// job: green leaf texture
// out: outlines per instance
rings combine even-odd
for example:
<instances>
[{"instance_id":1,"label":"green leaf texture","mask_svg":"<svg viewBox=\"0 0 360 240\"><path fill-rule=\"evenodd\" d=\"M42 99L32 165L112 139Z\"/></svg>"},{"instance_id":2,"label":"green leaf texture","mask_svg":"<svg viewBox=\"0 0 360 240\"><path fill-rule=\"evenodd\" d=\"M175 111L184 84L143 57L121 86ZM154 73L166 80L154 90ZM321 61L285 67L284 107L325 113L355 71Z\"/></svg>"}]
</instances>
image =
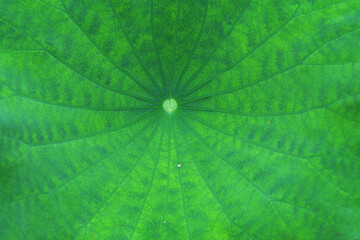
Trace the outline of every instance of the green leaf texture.
<instances>
[{"instance_id":1,"label":"green leaf texture","mask_svg":"<svg viewBox=\"0 0 360 240\"><path fill-rule=\"evenodd\" d=\"M352 0L0 0L0 239L84 239L225 240L229 239L302 240L360 239L360 1Z\"/></svg>"}]
</instances>

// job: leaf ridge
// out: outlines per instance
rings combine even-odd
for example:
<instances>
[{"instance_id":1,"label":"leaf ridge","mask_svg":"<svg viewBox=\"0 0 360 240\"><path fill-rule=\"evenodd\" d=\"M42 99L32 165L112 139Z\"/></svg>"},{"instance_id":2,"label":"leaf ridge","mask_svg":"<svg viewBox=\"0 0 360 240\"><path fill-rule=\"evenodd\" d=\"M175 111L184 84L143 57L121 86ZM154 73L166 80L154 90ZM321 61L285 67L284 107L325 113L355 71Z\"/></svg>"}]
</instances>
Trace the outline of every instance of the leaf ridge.
<instances>
[{"instance_id":1,"label":"leaf ridge","mask_svg":"<svg viewBox=\"0 0 360 240\"><path fill-rule=\"evenodd\" d=\"M150 109L158 109L158 107L151 105L136 106L122 107L93 107L87 106L75 105L60 103L48 102L29 96L20 93L14 90L13 91L17 94L10 97L0 99L0 101L5 100L7 100L13 98L17 98L27 100L29 101L51 106L64 108L71 109L78 109L94 111L104 111L108 112L117 111L141 110Z\"/></svg>"},{"instance_id":2,"label":"leaf ridge","mask_svg":"<svg viewBox=\"0 0 360 240\"><path fill-rule=\"evenodd\" d=\"M180 189L181 196L182 200L183 211L184 217L185 222L188 235L188 239L190 240L191 234L189 229L189 225L186 212L185 199L184 201L183 187L181 173L181 171L178 171L178 178ZM177 139L174 128L172 128L172 133L174 137L174 142L176 153L176 157L178 161L179 163L180 161L179 156L179 152L180 152L178 148Z\"/></svg>"},{"instance_id":3,"label":"leaf ridge","mask_svg":"<svg viewBox=\"0 0 360 240\"><path fill-rule=\"evenodd\" d=\"M120 182L116 187L111 193L107 199L105 199L90 218L89 219L84 226L87 227L88 225L97 214L109 201L122 186L125 181L131 174L141 162L141 161L143 157L147 151L155 135L159 128L159 124L161 120L159 117L155 119L159 119L157 122L156 126L153 130L150 137L149 141L146 144L144 150L143 150L141 155L136 163L132 168ZM84 233L84 237L85 239L85 235ZM150 126L150 125L151 124L147 125Z\"/></svg>"},{"instance_id":4,"label":"leaf ridge","mask_svg":"<svg viewBox=\"0 0 360 240\"><path fill-rule=\"evenodd\" d=\"M259 193L268 201L271 207L275 213L279 218L281 222L285 227L289 231L288 226L281 215L276 207L273 202L273 199L267 194L257 186L244 175L243 174L239 168L234 166L234 164L233 164L228 161L219 153L210 147L209 145L200 135L185 119L181 117L183 121L193 133L206 147L211 152L216 156L218 157L224 162L228 165L234 170L248 183Z\"/></svg>"},{"instance_id":5,"label":"leaf ridge","mask_svg":"<svg viewBox=\"0 0 360 240\"><path fill-rule=\"evenodd\" d=\"M252 239L253 239L249 234L248 232L244 230L241 226L232 221L229 216L225 211L222 205L217 198L208 184L205 180L196 163L197 162L192 159L192 160L202 180L205 184L220 208L229 222L230 226L231 237L234 239L234 236L233 236L231 224L233 224L237 226L242 229L244 233ZM179 124L182 134L188 146L188 148L192 153L192 148L188 139L185 134L185 132L183 128L181 123L178 120Z\"/></svg>"},{"instance_id":6,"label":"leaf ridge","mask_svg":"<svg viewBox=\"0 0 360 240\"><path fill-rule=\"evenodd\" d=\"M231 34L242 17L243 16L250 5L252 1L253 0L249 0L247 4L243 10L241 12L237 18L232 25L228 33L227 34L219 43L214 49L208 57L198 69L181 88L179 91L180 95L189 85L200 73L208 63L210 60L221 46L228 38ZM177 97L179 97L179 95L174 96Z\"/></svg>"},{"instance_id":7,"label":"leaf ridge","mask_svg":"<svg viewBox=\"0 0 360 240\"><path fill-rule=\"evenodd\" d=\"M263 45L268 42L271 38L275 36L287 26L295 17L294 16L295 13L276 30L272 33L267 36L264 40L259 42L255 47L242 57L240 60L225 68L211 77L203 83L194 88L188 93L187 93L180 97L180 99L182 99L186 97L201 88L209 83L214 79L228 71L236 66L242 62L248 57L250 56L258 49Z\"/></svg>"},{"instance_id":8,"label":"leaf ridge","mask_svg":"<svg viewBox=\"0 0 360 240\"><path fill-rule=\"evenodd\" d=\"M177 49L177 44L179 19L180 12L181 6L181 2L183 1L177 1L176 4L177 4L177 8L175 24L173 42L173 48L171 68L170 85L169 89L170 95L170 99L172 96L172 90L174 78L175 70L176 53Z\"/></svg>"},{"instance_id":9,"label":"leaf ridge","mask_svg":"<svg viewBox=\"0 0 360 240\"><path fill-rule=\"evenodd\" d=\"M200 40L204 31L204 29L208 13L208 10L209 0L206 0L206 7L204 12L200 31L197 37L196 42L188 59L183 70L182 71L177 81L176 80L176 85L174 91L175 92L177 91L180 84L184 76L187 71L193 57L193 56L197 49L200 42Z\"/></svg>"},{"instance_id":10,"label":"leaf ridge","mask_svg":"<svg viewBox=\"0 0 360 240\"><path fill-rule=\"evenodd\" d=\"M61 189L71 182L91 169L101 163L118 153L121 149L132 143L135 138L136 138L150 126L152 122L156 120L157 118L155 117L147 124L141 129L126 143L110 154L94 164L87 168L75 175L60 185L49 192L45 192L44 194L49 194L49 196L46 202L45 203L44 210L37 219L32 225L30 229L30 232L34 231L34 227L38 224L47 210L49 206L49 204L51 197Z\"/></svg>"},{"instance_id":11,"label":"leaf ridge","mask_svg":"<svg viewBox=\"0 0 360 240\"><path fill-rule=\"evenodd\" d=\"M47 48L33 37L26 33L24 30L10 22L2 18L0 18L0 22L1 21L11 26L19 32L31 40L38 45L46 52L50 55L60 63L64 65L77 74L87 80L105 89L121 94L130 96L149 103L156 104L158 103L149 99L142 97L138 95L127 92L107 85L95 80L94 80L83 73L74 66L70 64Z\"/></svg>"},{"instance_id":12,"label":"leaf ridge","mask_svg":"<svg viewBox=\"0 0 360 240\"><path fill-rule=\"evenodd\" d=\"M348 196L356 202L357 202L357 200L353 198L351 194L342 189L332 182L327 178L309 161L308 157L297 155L290 153L277 149L262 145L262 144L257 143L247 140L246 140L235 135L227 132L211 124L206 121L200 119L188 113L182 112L185 115L207 126L220 133L231 137L235 139L237 139L245 143L259 147L265 149L282 154L286 156L293 157L298 159L302 159L306 161L322 179L330 185L331 185L340 192Z\"/></svg>"},{"instance_id":13,"label":"leaf ridge","mask_svg":"<svg viewBox=\"0 0 360 240\"><path fill-rule=\"evenodd\" d=\"M128 71L123 68L118 64L111 58L105 53L105 52L83 28L79 23L69 12L67 9L63 0L60 0L66 12L66 14L69 18L80 30L93 45L106 59L118 69L122 72L126 74L131 79L147 92L156 98L161 99L144 85L141 83L139 79L138 79Z\"/></svg>"},{"instance_id":14,"label":"leaf ridge","mask_svg":"<svg viewBox=\"0 0 360 240\"><path fill-rule=\"evenodd\" d=\"M126 32L121 20L114 7L112 3L112 0L109 0L109 3L113 13L117 20L133 52L144 71L152 82L158 91L158 92L160 95L162 94L161 89L159 85L153 77L151 73L149 71L145 66L143 62L136 51L134 46L128 35L128 33ZM161 101L161 97L153 93L149 90L149 93Z\"/></svg>"},{"instance_id":15,"label":"leaf ridge","mask_svg":"<svg viewBox=\"0 0 360 240\"><path fill-rule=\"evenodd\" d=\"M312 51L310 52L302 59L297 63L291 66L281 70L267 77L251 83L246 84L242 86L235 87L225 90L217 92L201 97L186 101L181 103L184 104L204 99L220 95L224 95L230 93L250 87L255 86L270 79L271 79L276 76L284 73L290 70L292 70L300 66L304 66L303 64L306 60L309 57L320 49L327 44L340 38L347 34L352 33L360 28L356 28L354 29L346 32L330 40L323 43ZM186 94L179 98L180 101L195 92L209 83L216 78L224 73L225 72L220 72L220 74L215 74L202 84L201 84Z\"/></svg>"},{"instance_id":16,"label":"leaf ridge","mask_svg":"<svg viewBox=\"0 0 360 240\"><path fill-rule=\"evenodd\" d=\"M156 110L158 111L153 111L149 113L142 116L141 117L126 123L118 127L114 128L110 128L106 130L99 131L88 134L78 137L74 137L58 141L54 141L44 142L36 144L28 144L32 147L35 147L48 145L52 145L64 143L88 138L116 131L129 126L146 118L156 113L158 113L162 110Z\"/></svg>"},{"instance_id":17,"label":"leaf ridge","mask_svg":"<svg viewBox=\"0 0 360 240\"><path fill-rule=\"evenodd\" d=\"M140 209L140 213L139 213L135 224L134 229L131 234L129 239L132 240L133 236L133 235L135 232L142 214L148 197L153 184L153 181L155 177L155 173L157 169L160 157L161 148L162 142L163 144L163 139L165 130L163 128L161 137L160 141L159 146L157 157L157 158L152 175L152 177L144 199L142 205Z\"/></svg>"},{"instance_id":18,"label":"leaf ridge","mask_svg":"<svg viewBox=\"0 0 360 240\"><path fill-rule=\"evenodd\" d=\"M151 36L154 49L156 58L157 60L160 73L163 86L163 91L166 89L166 85L164 73L162 64L160 58L158 46L157 46L155 38L154 21L154 11L153 7L154 1L152 0L150 2L150 18L151 32ZM163 96L165 96L165 92L163 92L162 91Z\"/></svg>"}]
</instances>

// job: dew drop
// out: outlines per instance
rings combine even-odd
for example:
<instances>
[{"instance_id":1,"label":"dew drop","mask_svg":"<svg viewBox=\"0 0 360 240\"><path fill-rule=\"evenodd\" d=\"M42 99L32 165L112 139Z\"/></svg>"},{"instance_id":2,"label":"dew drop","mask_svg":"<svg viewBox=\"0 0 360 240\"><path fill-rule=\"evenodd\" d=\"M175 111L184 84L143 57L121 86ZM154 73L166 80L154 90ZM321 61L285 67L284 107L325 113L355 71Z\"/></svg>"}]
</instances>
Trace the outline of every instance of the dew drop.
<instances>
[{"instance_id":1,"label":"dew drop","mask_svg":"<svg viewBox=\"0 0 360 240\"><path fill-rule=\"evenodd\" d=\"M167 221L162 222L165 224L167 224Z\"/></svg>"},{"instance_id":2,"label":"dew drop","mask_svg":"<svg viewBox=\"0 0 360 240\"><path fill-rule=\"evenodd\" d=\"M179 168L183 165L180 163L176 165L178 166L177 167Z\"/></svg>"}]
</instances>

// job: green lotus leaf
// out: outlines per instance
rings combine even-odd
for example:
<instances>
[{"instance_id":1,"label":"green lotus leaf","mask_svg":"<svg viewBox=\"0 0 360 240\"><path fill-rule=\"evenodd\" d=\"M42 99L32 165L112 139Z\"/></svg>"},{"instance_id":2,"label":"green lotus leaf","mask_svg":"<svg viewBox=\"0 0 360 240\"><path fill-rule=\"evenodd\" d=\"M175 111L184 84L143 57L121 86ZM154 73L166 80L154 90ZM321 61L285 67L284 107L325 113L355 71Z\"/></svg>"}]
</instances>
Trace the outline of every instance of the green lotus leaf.
<instances>
[{"instance_id":1,"label":"green lotus leaf","mask_svg":"<svg viewBox=\"0 0 360 240\"><path fill-rule=\"evenodd\" d=\"M225 240L229 239L280 240L360 240L360 1L356 0L16 0L0 0L0 239L112 239Z\"/></svg>"}]
</instances>

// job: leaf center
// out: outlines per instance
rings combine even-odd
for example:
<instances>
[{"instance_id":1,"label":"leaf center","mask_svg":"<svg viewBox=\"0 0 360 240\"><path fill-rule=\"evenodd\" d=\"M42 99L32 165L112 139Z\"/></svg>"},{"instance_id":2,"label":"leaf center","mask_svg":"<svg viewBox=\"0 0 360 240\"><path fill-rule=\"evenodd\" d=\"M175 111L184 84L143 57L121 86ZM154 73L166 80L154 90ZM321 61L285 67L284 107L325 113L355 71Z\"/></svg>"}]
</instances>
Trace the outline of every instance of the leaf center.
<instances>
[{"instance_id":1,"label":"leaf center","mask_svg":"<svg viewBox=\"0 0 360 240\"><path fill-rule=\"evenodd\" d=\"M177 108L177 103L175 99L171 98L172 99L168 99L163 102L163 106L164 110L170 113L176 110Z\"/></svg>"}]
</instances>

